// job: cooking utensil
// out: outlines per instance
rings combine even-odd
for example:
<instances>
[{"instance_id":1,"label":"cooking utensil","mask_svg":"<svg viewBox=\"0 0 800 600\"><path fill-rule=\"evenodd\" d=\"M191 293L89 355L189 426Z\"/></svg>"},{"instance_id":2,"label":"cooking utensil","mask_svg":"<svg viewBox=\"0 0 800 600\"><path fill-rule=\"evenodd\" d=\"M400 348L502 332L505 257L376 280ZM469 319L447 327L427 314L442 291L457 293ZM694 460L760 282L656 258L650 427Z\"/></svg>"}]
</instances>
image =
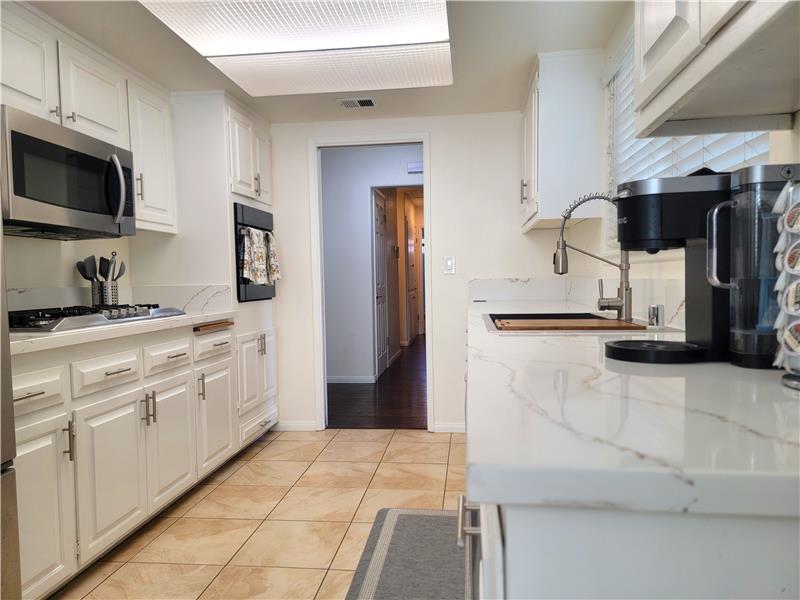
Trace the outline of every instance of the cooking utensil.
<instances>
[{"instance_id":1,"label":"cooking utensil","mask_svg":"<svg viewBox=\"0 0 800 600\"><path fill-rule=\"evenodd\" d=\"M92 281L92 280L88 275L86 269L85 263L83 261L79 261L76 263L76 267L79 273L85 280Z\"/></svg>"},{"instance_id":2,"label":"cooking utensil","mask_svg":"<svg viewBox=\"0 0 800 600\"><path fill-rule=\"evenodd\" d=\"M110 260L109 273L109 281L112 281L116 279L115 275L116 261L116 255L117 255L116 251L112 251L112 255Z\"/></svg>"},{"instance_id":3,"label":"cooking utensil","mask_svg":"<svg viewBox=\"0 0 800 600\"><path fill-rule=\"evenodd\" d=\"M90 281L97 281L97 266L95 256L91 255L83 260L85 266L86 274Z\"/></svg>"},{"instance_id":4,"label":"cooking utensil","mask_svg":"<svg viewBox=\"0 0 800 600\"><path fill-rule=\"evenodd\" d=\"M102 278L102 279L106 281L110 281L109 273L110 263L109 259L105 257L100 257L99 270L99 274Z\"/></svg>"},{"instance_id":5,"label":"cooking utensil","mask_svg":"<svg viewBox=\"0 0 800 600\"><path fill-rule=\"evenodd\" d=\"M120 263L120 265L119 269L114 278L114 282L118 280L125 274L126 268L124 261Z\"/></svg>"}]
</instances>

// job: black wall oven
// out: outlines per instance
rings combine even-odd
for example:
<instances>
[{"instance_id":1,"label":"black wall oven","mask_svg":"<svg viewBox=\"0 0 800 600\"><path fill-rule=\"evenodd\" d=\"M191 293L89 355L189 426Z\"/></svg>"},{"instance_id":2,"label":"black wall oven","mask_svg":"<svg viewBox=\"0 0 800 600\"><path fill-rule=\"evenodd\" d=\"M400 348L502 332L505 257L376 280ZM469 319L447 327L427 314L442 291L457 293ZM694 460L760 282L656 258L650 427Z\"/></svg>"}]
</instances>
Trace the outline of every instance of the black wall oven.
<instances>
[{"instance_id":1,"label":"black wall oven","mask_svg":"<svg viewBox=\"0 0 800 600\"><path fill-rule=\"evenodd\" d=\"M135 234L135 222L132 174L133 165L131 152L46 120L28 114L8 106L1 106L3 161L0 170L4 230L6 234L67 240L117 237Z\"/></svg>"}]
</instances>

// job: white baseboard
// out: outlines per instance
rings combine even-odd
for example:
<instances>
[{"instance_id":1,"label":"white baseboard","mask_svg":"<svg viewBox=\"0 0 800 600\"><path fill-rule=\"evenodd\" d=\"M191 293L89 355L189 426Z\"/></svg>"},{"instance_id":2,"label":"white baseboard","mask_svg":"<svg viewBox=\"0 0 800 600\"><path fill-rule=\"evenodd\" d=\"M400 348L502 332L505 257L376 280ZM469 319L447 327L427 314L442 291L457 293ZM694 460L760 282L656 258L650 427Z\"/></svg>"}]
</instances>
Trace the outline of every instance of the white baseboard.
<instances>
[{"instance_id":1,"label":"white baseboard","mask_svg":"<svg viewBox=\"0 0 800 600\"><path fill-rule=\"evenodd\" d=\"M318 429L315 421L290 421L280 420L272 429L275 431L314 431Z\"/></svg>"},{"instance_id":2,"label":"white baseboard","mask_svg":"<svg viewBox=\"0 0 800 600\"><path fill-rule=\"evenodd\" d=\"M387 368L392 365L394 361L401 356L402 352L401 350L398 350L393 356L389 358L388 364Z\"/></svg>"},{"instance_id":3,"label":"white baseboard","mask_svg":"<svg viewBox=\"0 0 800 600\"><path fill-rule=\"evenodd\" d=\"M434 424L433 431L438 432L453 432L460 433L465 432L465 422L438 422Z\"/></svg>"},{"instance_id":4,"label":"white baseboard","mask_svg":"<svg viewBox=\"0 0 800 600\"><path fill-rule=\"evenodd\" d=\"M375 376L327 376L327 383L345 383L368 384L374 384L376 380Z\"/></svg>"}]
</instances>

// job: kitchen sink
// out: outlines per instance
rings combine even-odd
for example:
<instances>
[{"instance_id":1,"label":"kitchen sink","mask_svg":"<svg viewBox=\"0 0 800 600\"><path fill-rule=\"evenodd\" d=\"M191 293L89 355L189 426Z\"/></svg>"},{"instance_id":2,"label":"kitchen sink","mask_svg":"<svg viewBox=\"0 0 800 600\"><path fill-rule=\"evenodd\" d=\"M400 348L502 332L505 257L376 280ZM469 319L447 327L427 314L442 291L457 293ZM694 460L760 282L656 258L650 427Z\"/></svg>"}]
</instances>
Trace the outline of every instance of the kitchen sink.
<instances>
[{"instance_id":1,"label":"kitchen sink","mask_svg":"<svg viewBox=\"0 0 800 600\"><path fill-rule=\"evenodd\" d=\"M537 331L556 331L605 330L609 331L620 330L645 330L646 326L637 323L624 321L591 313L491 313L484 316L488 330L502 332Z\"/></svg>"}]
</instances>

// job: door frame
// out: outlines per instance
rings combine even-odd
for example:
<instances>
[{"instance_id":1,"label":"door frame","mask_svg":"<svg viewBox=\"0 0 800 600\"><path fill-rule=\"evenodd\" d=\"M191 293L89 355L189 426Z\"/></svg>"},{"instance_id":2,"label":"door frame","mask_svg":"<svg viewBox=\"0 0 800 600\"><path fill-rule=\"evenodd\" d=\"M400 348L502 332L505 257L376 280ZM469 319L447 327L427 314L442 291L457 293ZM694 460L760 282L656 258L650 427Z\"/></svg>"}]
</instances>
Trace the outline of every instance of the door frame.
<instances>
[{"instance_id":1,"label":"door frame","mask_svg":"<svg viewBox=\"0 0 800 600\"><path fill-rule=\"evenodd\" d=\"M312 288L312 333L313 341L312 370L315 382L314 391L315 420L317 431L327 427L327 388L323 258L322 247L322 228L321 169L320 152L323 148L349 146L392 145L398 144L421 143L423 154L423 191L425 195L423 211L427 231L431 239L435 234L431 215L432 198L430 180L430 133L396 133L389 134L358 136L343 136L309 139L308 152L311 278ZM433 328L431 267L432 245L430 238L426 241L425 266L425 293L426 372L427 429L435 432L435 406L432 332Z\"/></svg>"}]
</instances>

